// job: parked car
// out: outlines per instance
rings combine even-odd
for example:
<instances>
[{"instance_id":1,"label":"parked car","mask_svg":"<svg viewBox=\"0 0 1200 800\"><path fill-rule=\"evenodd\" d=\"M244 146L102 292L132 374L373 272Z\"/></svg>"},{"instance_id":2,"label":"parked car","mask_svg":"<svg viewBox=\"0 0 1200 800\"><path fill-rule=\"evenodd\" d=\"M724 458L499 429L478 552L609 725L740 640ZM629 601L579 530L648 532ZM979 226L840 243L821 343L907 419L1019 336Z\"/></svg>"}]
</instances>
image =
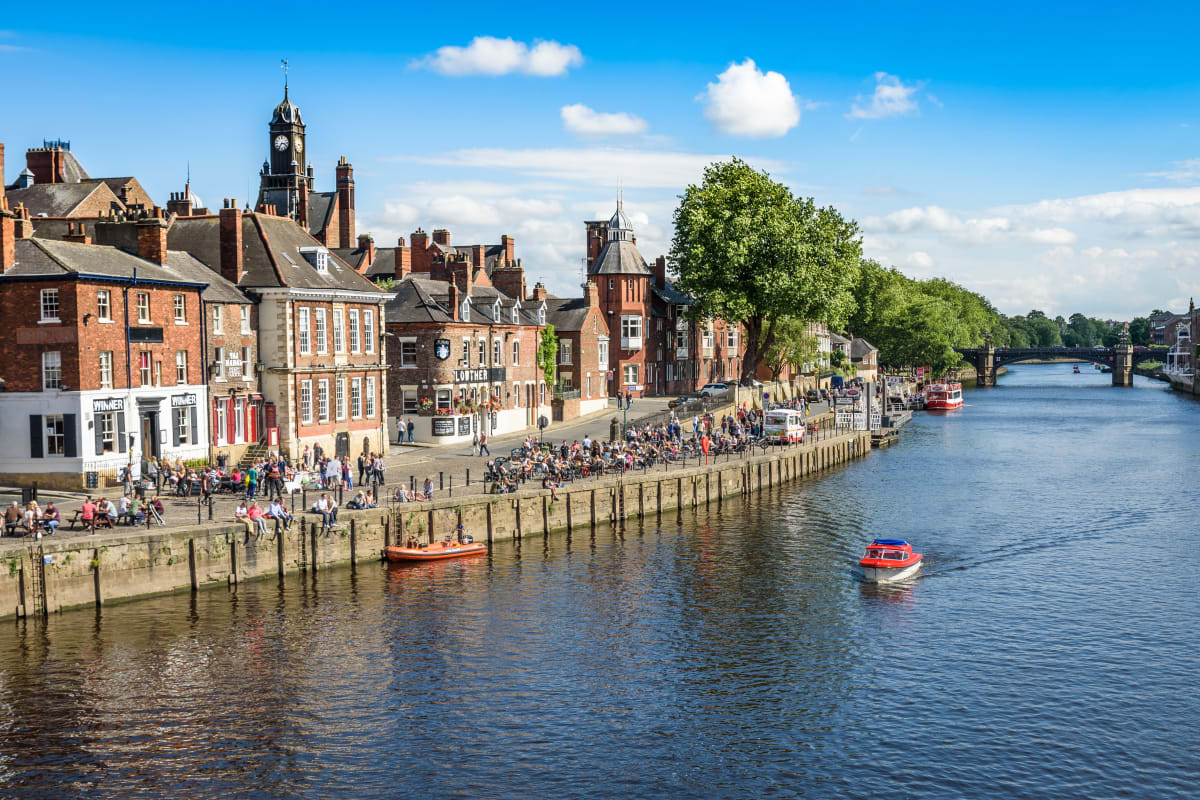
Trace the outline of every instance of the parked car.
<instances>
[{"instance_id":1,"label":"parked car","mask_svg":"<svg viewBox=\"0 0 1200 800\"><path fill-rule=\"evenodd\" d=\"M673 409L689 402L693 399L687 396L680 396L673 399L668 402L668 408Z\"/></svg>"},{"instance_id":2,"label":"parked car","mask_svg":"<svg viewBox=\"0 0 1200 800\"><path fill-rule=\"evenodd\" d=\"M1146 346L1138 345L1139 346L1134 346L1133 350L1137 352L1147 352L1150 348Z\"/></svg>"},{"instance_id":3,"label":"parked car","mask_svg":"<svg viewBox=\"0 0 1200 800\"><path fill-rule=\"evenodd\" d=\"M805 397L806 401L810 403L819 402L821 398L821 394L818 390L814 389L806 390Z\"/></svg>"},{"instance_id":4,"label":"parked car","mask_svg":"<svg viewBox=\"0 0 1200 800\"><path fill-rule=\"evenodd\" d=\"M727 383L710 383L701 388L700 394L703 396L713 396L726 393L731 389Z\"/></svg>"},{"instance_id":5,"label":"parked car","mask_svg":"<svg viewBox=\"0 0 1200 800\"><path fill-rule=\"evenodd\" d=\"M1108 350L1106 349L1108 348L1103 345L1097 345L1092 349L1097 350Z\"/></svg>"}]
</instances>

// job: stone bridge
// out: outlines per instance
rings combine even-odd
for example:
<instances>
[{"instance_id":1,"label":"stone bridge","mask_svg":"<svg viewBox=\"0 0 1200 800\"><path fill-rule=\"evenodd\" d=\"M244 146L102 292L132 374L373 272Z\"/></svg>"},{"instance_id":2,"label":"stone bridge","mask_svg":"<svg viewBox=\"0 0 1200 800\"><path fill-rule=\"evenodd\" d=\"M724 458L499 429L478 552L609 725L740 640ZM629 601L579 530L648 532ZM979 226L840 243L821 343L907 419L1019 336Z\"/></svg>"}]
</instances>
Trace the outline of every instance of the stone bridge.
<instances>
[{"instance_id":1,"label":"stone bridge","mask_svg":"<svg viewBox=\"0 0 1200 800\"><path fill-rule=\"evenodd\" d=\"M1136 351L1129 343L1120 343L1114 347L1094 348L1033 347L1029 348L998 348L987 346L979 348L956 349L977 371L977 386L995 386L998 368L1008 364L1031 360L1068 358L1103 364L1112 368L1112 382L1114 386L1131 386L1134 364L1155 358L1159 355L1149 350Z\"/></svg>"}]
</instances>

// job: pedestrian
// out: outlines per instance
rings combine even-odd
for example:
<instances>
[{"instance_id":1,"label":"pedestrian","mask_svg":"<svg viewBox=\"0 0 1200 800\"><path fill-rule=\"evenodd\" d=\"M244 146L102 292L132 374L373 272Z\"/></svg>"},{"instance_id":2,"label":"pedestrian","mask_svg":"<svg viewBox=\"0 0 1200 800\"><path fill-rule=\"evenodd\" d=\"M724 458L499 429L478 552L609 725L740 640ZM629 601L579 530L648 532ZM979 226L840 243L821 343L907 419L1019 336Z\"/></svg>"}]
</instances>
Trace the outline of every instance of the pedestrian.
<instances>
[{"instance_id":1,"label":"pedestrian","mask_svg":"<svg viewBox=\"0 0 1200 800\"><path fill-rule=\"evenodd\" d=\"M431 475L427 476L423 484L423 491L426 498L432 500L433 498L434 487Z\"/></svg>"},{"instance_id":2,"label":"pedestrian","mask_svg":"<svg viewBox=\"0 0 1200 800\"><path fill-rule=\"evenodd\" d=\"M408 435L408 443L411 444L415 443L415 425L411 417L407 419L406 428Z\"/></svg>"},{"instance_id":3,"label":"pedestrian","mask_svg":"<svg viewBox=\"0 0 1200 800\"><path fill-rule=\"evenodd\" d=\"M480 431L478 439L479 447L479 455L483 455L486 453L490 458L490 450L487 445L487 436L484 431Z\"/></svg>"},{"instance_id":4,"label":"pedestrian","mask_svg":"<svg viewBox=\"0 0 1200 800\"><path fill-rule=\"evenodd\" d=\"M625 405L626 410L630 410L631 408L632 394L631 390L627 390L625 397L626 407Z\"/></svg>"},{"instance_id":5,"label":"pedestrian","mask_svg":"<svg viewBox=\"0 0 1200 800\"><path fill-rule=\"evenodd\" d=\"M623 396L619 389L616 394L617 409L620 410L622 407L622 400Z\"/></svg>"},{"instance_id":6,"label":"pedestrian","mask_svg":"<svg viewBox=\"0 0 1200 800\"><path fill-rule=\"evenodd\" d=\"M404 444L405 434L406 430L403 418L400 416L397 417L397 444Z\"/></svg>"},{"instance_id":7,"label":"pedestrian","mask_svg":"<svg viewBox=\"0 0 1200 800\"><path fill-rule=\"evenodd\" d=\"M364 450L357 459L358 475L358 482L360 486L364 484L364 478L369 463L367 459L367 454Z\"/></svg>"},{"instance_id":8,"label":"pedestrian","mask_svg":"<svg viewBox=\"0 0 1200 800\"><path fill-rule=\"evenodd\" d=\"M478 432L473 433L472 446L472 455L477 457L480 453L480 447L479 436Z\"/></svg>"}]
</instances>

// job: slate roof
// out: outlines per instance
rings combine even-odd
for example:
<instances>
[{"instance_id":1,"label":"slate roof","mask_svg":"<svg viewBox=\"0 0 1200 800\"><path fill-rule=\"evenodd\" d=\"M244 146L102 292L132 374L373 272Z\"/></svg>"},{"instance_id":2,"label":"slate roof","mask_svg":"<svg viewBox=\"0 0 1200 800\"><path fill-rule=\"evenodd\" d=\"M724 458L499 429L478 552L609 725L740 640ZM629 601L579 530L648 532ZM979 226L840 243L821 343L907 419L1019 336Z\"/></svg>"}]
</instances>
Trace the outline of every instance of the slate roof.
<instances>
[{"instance_id":1,"label":"slate roof","mask_svg":"<svg viewBox=\"0 0 1200 800\"><path fill-rule=\"evenodd\" d=\"M596 274L653 275L633 241L615 240L607 243L589 270L589 274Z\"/></svg>"},{"instance_id":2,"label":"slate roof","mask_svg":"<svg viewBox=\"0 0 1200 800\"><path fill-rule=\"evenodd\" d=\"M694 301L688 296L676 289L670 281L667 281L663 287L654 287L653 292L660 297L667 303L676 304L691 305Z\"/></svg>"},{"instance_id":3,"label":"slate roof","mask_svg":"<svg viewBox=\"0 0 1200 800\"><path fill-rule=\"evenodd\" d=\"M86 182L84 183L72 183L36 184L25 189L8 189L7 193L11 208L15 208L18 204L24 204L31 216L66 217L95 192L103 192L107 195L113 194L106 185L102 190L99 182ZM122 208L119 199L114 196L110 199L110 205L114 203L117 208Z\"/></svg>"},{"instance_id":4,"label":"slate roof","mask_svg":"<svg viewBox=\"0 0 1200 800\"><path fill-rule=\"evenodd\" d=\"M243 304L251 302L249 298L231 282L215 271L211 269L190 254L182 251L167 251L167 267L185 279L200 283L206 283L207 287L202 293L202 298L205 302Z\"/></svg>"},{"instance_id":5,"label":"slate roof","mask_svg":"<svg viewBox=\"0 0 1200 800\"><path fill-rule=\"evenodd\" d=\"M417 277L411 277L395 285L391 291L395 293L395 298L387 302L385 318L388 323L417 323L430 322L447 324L454 322L448 304L449 282ZM492 286L473 286L471 294L471 306L470 317L466 323L482 326L499 325L511 325L511 309L517 301ZM536 325L536 310L540 304L534 303L528 306L522 305L518 313L518 325ZM501 304L500 321L493 321L492 308L498 298Z\"/></svg>"},{"instance_id":6,"label":"slate roof","mask_svg":"<svg viewBox=\"0 0 1200 800\"><path fill-rule=\"evenodd\" d=\"M320 193L314 192L308 194L308 218L309 233L314 236L327 229L332 220L333 210L337 192L328 192Z\"/></svg>"},{"instance_id":7,"label":"slate roof","mask_svg":"<svg viewBox=\"0 0 1200 800\"><path fill-rule=\"evenodd\" d=\"M569 298L548 297L546 301L547 313L547 322L555 327L559 331L573 332L582 330L588 316L589 308L585 297Z\"/></svg>"},{"instance_id":8,"label":"slate roof","mask_svg":"<svg viewBox=\"0 0 1200 800\"><path fill-rule=\"evenodd\" d=\"M81 181L89 180L90 176L78 160L70 150L64 150L62 154L63 160L63 179L65 183L77 183Z\"/></svg>"},{"instance_id":9,"label":"slate roof","mask_svg":"<svg viewBox=\"0 0 1200 800\"><path fill-rule=\"evenodd\" d=\"M4 280L35 276L78 275L89 275L130 281L136 276L139 281L193 285L202 285L209 282L147 261L115 247L34 238L16 240L16 264L0 276ZM175 254L176 263L187 254ZM169 253L168 264L173 261Z\"/></svg>"},{"instance_id":10,"label":"slate roof","mask_svg":"<svg viewBox=\"0 0 1200 800\"><path fill-rule=\"evenodd\" d=\"M852 360L859 360L872 352L877 352L877 349L866 340L860 337L855 337L851 343L851 349L850 353Z\"/></svg>"},{"instance_id":11,"label":"slate roof","mask_svg":"<svg viewBox=\"0 0 1200 800\"><path fill-rule=\"evenodd\" d=\"M836 333L830 331L830 341L832 345L851 345L851 340Z\"/></svg>"},{"instance_id":12,"label":"slate roof","mask_svg":"<svg viewBox=\"0 0 1200 800\"><path fill-rule=\"evenodd\" d=\"M238 285L243 289L283 287L339 291L380 292L379 288L352 268L331 251L328 270L323 273L316 270L299 251L303 248L323 246L290 219L261 213L247 213L242 215L244 274ZM220 249L219 218L214 216L176 218L168 233L168 243L171 249L187 251L214 270L220 270Z\"/></svg>"},{"instance_id":13,"label":"slate roof","mask_svg":"<svg viewBox=\"0 0 1200 800\"><path fill-rule=\"evenodd\" d=\"M383 277L394 277L395 273L395 248L376 248L376 256L370 267L369 266L364 274L373 281Z\"/></svg>"}]
</instances>

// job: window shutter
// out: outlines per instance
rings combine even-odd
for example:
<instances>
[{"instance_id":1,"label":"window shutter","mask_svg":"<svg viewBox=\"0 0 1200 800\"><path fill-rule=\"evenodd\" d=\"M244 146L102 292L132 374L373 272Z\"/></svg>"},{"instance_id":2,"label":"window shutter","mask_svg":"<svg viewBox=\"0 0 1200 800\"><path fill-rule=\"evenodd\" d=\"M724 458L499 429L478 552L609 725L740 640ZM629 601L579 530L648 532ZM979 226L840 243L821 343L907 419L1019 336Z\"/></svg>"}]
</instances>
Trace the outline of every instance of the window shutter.
<instances>
[{"instance_id":1,"label":"window shutter","mask_svg":"<svg viewBox=\"0 0 1200 800\"><path fill-rule=\"evenodd\" d=\"M123 453L127 451L125 420L125 413L122 411L116 414L117 428L116 452Z\"/></svg>"},{"instance_id":2,"label":"window shutter","mask_svg":"<svg viewBox=\"0 0 1200 800\"><path fill-rule=\"evenodd\" d=\"M172 437L173 447L178 447L180 443L180 433L176 411L176 409L172 408L170 413L171 417Z\"/></svg>"},{"instance_id":3,"label":"window shutter","mask_svg":"<svg viewBox=\"0 0 1200 800\"><path fill-rule=\"evenodd\" d=\"M65 457L70 458L78 457L79 454L78 449L76 424L77 414L64 414L64 453Z\"/></svg>"},{"instance_id":4,"label":"window shutter","mask_svg":"<svg viewBox=\"0 0 1200 800\"><path fill-rule=\"evenodd\" d=\"M198 419L200 406L191 407L188 413L190 421L190 436L189 443L193 446L199 444L198 433Z\"/></svg>"},{"instance_id":5,"label":"window shutter","mask_svg":"<svg viewBox=\"0 0 1200 800\"><path fill-rule=\"evenodd\" d=\"M103 451L103 431L100 414L94 414L95 448L95 455L98 456L102 455Z\"/></svg>"},{"instance_id":6,"label":"window shutter","mask_svg":"<svg viewBox=\"0 0 1200 800\"><path fill-rule=\"evenodd\" d=\"M33 458L43 458L42 422L41 415L29 415L30 433L30 456Z\"/></svg>"}]
</instances>

